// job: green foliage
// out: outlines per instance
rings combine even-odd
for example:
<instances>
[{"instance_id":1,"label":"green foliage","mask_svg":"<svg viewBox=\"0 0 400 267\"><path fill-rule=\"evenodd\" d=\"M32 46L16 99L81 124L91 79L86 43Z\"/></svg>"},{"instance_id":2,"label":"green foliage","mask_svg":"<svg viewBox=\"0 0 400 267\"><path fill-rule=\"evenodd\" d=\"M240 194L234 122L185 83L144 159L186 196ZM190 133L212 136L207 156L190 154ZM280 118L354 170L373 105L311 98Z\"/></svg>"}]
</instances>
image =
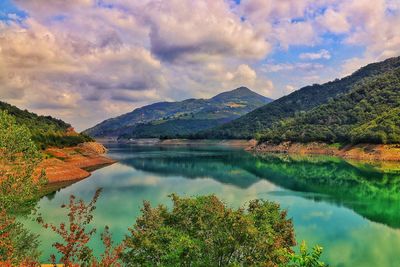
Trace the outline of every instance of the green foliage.
<instances>
[{"instance_id":1,"label":"green foliage","mask_svg":"<svg viewBox=\"0 0 400 267\"><path fill-rule=\"evenodd\" d=\"M6 263L11 264L8 266L32 266L27 264L29 262L34 262L39 257L40 253L38 250L39 241L38 243L37 235L35 235L26 230L20 222L16 222L14 218L3 211L4 212L0 212L0 266L6 265Z\"/></svg>"},{"instance_id":2,"label":"green foliage","mask_svg":"<svg viewBox=\"0 0 400 267\"><path fill-rule=\"evenodd\" d=\"M301 244L300 249L300 254L289 254L290 256L290 263L284 266L287 267L326 267L327 265L319 260L321 256L323 248L319 246L314 247L310 253L304 240Z\"/></svg>"},{"instance_id":3,"label":"green foliage","mask_svg":"<svg viewBox=\"0 0 400 267\"><path fill-rule=\"evenodd\" d=\"M38 193L40 186L45 182L43 174L37 173L35 179L33 178L37 167L41 160L41 155L31 139L30 131L26 126L17 124L15 118L4 111L0 111L0 210L5 210L9 212L18 212L24 210L30 210L34 204L38 197Z\"/></svg>"},{"instance_id":4,"label":"green foliage","mask_svg":"<svg viewBox=\"0 0 400 267\"><path fill-rule=\"evenodd\" d=\"M153 209L147 201L144 204L142 217L138 218L133 228L129 229L130 233L125 239L126 249L122 256L125 266L252 266L256 265L271 266L287 263L289 259L287 251L291 251L291 247L295 245L292 221L286 218L286 212L280 210L279 205L269 201L255 200L250 202L247 209L241 208L236 210L229 208L215 196L201 196L194 198L182 198L172 194L173 207L172 211L161 205Z\"/></svg>"},{"instance_id":5,"label":"green foliage","mask_svg":"<svg viewBox=\"0 0 400 267\"><path fill-rule=\"evenodd\" d=\"M400 108L396 108L387 112L382 115L378 116L374 119L354 128L350 131L349 135L353 143L400 143Z\"/></svg>"},{"instance_id":6,"label":"green foliage","mask_svg":"<svg viewBox=\"0 0 400 267\"><path fill-rule=\"evenodd\" d=\"M16 124L15 118L4 111L0 111L0 240L0 262L10 263L15 266L21 264L27 260L34 260L39 254L37 250L38 243L36 236L28 232L20 223L16 222L12 214L28 212L32 209L38 198L38 194L40 187L44 182L44 177L37 172L35 181L34 177L35 170L41 160L41 156L35 145L30 138L30 131L23 125Z\"/></svg>"},{"instance_id":7,"label":"green foliage","mask_svg":"<svg viewBox=\"0 0 400 267\"><path fill-rule=\"evenodd\" d=\"M288 119L282 120L276 123L269 129L261 133L261 142L266 141L277 142L288 141L303 142L320 141L330 143L358 143L362 142L367 143L398 143L400 140L400 121L399 117L400 97L400 68L371 78L367 78L354 85L350 92L332 99L326 104L317 107L307 112L298 114Z\"/></svg>"},{"instance_id":8,"label":"green foliage","mask_svg":"<svg viewBox=\"0 0 400 267\"><path fill-rule=\"evenodd\" d=\"M41 149L45 149L48 147L59 147L59 148L75 146L81 143L94 141L92 140L94 139L90 137L85 134L73 135L65 135L65 133L61 132L50 132L44 133L45 132L33 136L33 140Z\"/></svg>"},{"instance_id":9,"label":"green foliage","mask_svg":"<svg viewBox=\"0 0 400 267\"><path fill-rule=\"evenodd\" d=\"M215 119L216 120L208 119L180 119L176 120L169 120L162 123L156 124L151 123L145 124L139 124L135 126L131 133L126 133L121 135L120 138L124 139L131 138L163 138L161 139L170 138L183 138L195 132L205 129L211 128L221 124L221 120Z\"/></svg>"},{"instance_id":10,"label":"green foliage","mask_svg":"<svg viewBox=\"0 0 400 267\"><path fill-rule=\"evenodd\" d=\"M216 139L237 138L253 138L258 132L264 132L272 126L281 123L281 121L290 118L294 118L298 116L302 116L302 113L310 110L322 104L326 104L331 99L347 93L351 90L354 85L367 77L371 77L389 72L400 67L400 57L396 57L377 63L370 64L362 68L351 75L339 80L337 80L320 85L318 84L307 86L257 109L233 121L212 129L198 133L192 136L194 138L212 138ZM332 139L330 129L321 127L317 129L304 127L303 131L305 140L317 130L318 139L324 139L326 134L328 140ZM343 106L337 111L342 111L342 109L351 108L351 106ZM271 138L278 136L274 134ZM397 88L394 87L394 90L400 90ZM362 99L358 98L359 102ZM290 137L290 132L287 133Z\"/></svg>"},{"instance_id":11,"label":"green foliage","mask_svg":"<svg viewBox=\"0 0 400 267\"><path fill-rule=\"evenodd\" d=\"M39 116L26 110L22 110L14 106L0 101L0 110L7 111L9 114L14 116L17 124L26 126L30 130L31 138L39 148L44 149L51 146L62 147L74 146L80 143L94 140L86 135L78 134L72 135L68 135L67 132L72 126L59 119L56 119L50 116Z\"/></svg>"}]
</instances>

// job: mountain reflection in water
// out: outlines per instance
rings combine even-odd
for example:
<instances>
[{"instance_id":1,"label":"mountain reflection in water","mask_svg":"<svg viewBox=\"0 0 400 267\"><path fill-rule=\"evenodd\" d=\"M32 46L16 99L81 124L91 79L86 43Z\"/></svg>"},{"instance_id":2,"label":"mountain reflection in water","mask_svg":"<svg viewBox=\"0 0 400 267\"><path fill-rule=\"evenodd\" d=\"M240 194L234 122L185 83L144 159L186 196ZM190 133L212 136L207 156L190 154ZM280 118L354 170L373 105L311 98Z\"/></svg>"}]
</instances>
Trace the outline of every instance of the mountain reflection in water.
<instances>
[{"instance_id":1,"label":"mountain reflection in water","mask_svg":"<svg viewBox=\"0 0 400 267\"><path fill-rule=\"evenodd\" d=\"M221 148L212 150L208 147L203 149L199 147L190 148L186 147L131 147L131 150L124 150L114 155L123 164L144 171L165 176L182 176L189 179L200 178L211 178L219 182L236 186L242 188L247 188L256 183L261 179L265 179L279 186L303 194L296 194L317 201L324 201L347 207L371 221L382 223L394 228L400 228L400 172L381 169L378 162L376 167L367 163L357 162L350 162L338 158L326 156L295 156L272 154L253 155L247 152Z\"/></svg>"}]
</instances>

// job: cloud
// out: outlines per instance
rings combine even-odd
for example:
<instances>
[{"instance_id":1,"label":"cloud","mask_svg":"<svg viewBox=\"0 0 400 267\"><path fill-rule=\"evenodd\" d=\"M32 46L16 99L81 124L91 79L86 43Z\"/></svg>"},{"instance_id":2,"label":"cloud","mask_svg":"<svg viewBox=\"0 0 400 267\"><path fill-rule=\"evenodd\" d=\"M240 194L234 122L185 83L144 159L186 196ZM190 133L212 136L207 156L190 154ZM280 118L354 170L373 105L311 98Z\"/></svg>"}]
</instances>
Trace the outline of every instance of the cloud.
<instances>
[{"instance_id":1,"label":"cloud","mask_svg":"<svg viewBox=\"0 0 400 267\"><path fill-rule=\"evenodd\" d=\"M162 100L155 89L150 89L152 90L137 91L117 90L113 91L111 95L111 99L115 100L120 101L131 103L147 101L155 102L156 101L162 101Z\"/></svg>"},{"instance_id":2,"label":"cloud","mask_svg":"<svg viewBox=\"0 0 400 267\"><path fill-rule=\"evenodd\" d=\"M372 59L371 58L361 57L356 57L352 58L346 59L342 65L342 76L345 76L350 75L357 70L363 66L364 66L372 61Z\"/></svg>"},{"instance_id":3,"label":"cloud","mask_svg":"<svg viewBox=\"0 0 400 267\"><path fill-rule=\"evenodd\" d=\"M268 78L258 76L255 70L247 65L243 64L238 66L238 67L233 73L229 73L228 80L224 82L226 88L236 88L242 86L247 86L251 88L261 94L267 96L271 96L271 92L274 88L273 82L267 79Z\"/></svg>"},{"instance_id":4,"label":"cloud","mask_svg":"<svg viewBox=\"0 0 400 267\"><path fill-rule=\"evenodd\" d=\"M245 0L241 2L240 11L243 14L249 19L254 22L267 21L272 19L275 20L288 20L292 18L298 17L302 17L305 12L307 7L311 1L305 0L283 0L279 1L269 0Z\"/></svg>"},{"instance_id":5,"label":"cloud","mask_svg":"<svg viewBox=\"0 0 400 267\"><path fill-rule=\"evenodd\" d=\"M283 22L280 26L275 29L275 33L277 41L278 41L280 46L286 50L291 46L302 45L309 45L311 46L316 44L320 41L318 36L315 31L312 23L308 22L297 22L293 23L289 22Z\"/></svg>"},{"instance_id":6,"label":"cloud","mask_svg":"<svg viewBox=\"0 0 400 267\"><path fill-rule=\"evenodd\" d=\"M321 1L299 0L287 0L277 1L269 0L265 1L261 0L244 0L238 9L238 13L251 23L257 31L263 34L265 38L275 45L286 50L291 46L304 45L313 45L319 42L318 32L311 17L309 19L309 13L311 14L317 12L322 6Z\"/></svg>"},{"instance_id":7,"label":"cloud","mask_svg":"<svg viewBox=\"0 0 400 267\"><path fill-rule=\"evenodd\" d=\"M162 99L177 100L192 97L210 97L220 92L244 85L265 95L278 97L294 88L336 77L352 71L365 63L400 54L400 27L400 6L397 0L358 1L328 0L242 0L239 4L233 1L213 0L198 1L184 0L159 1L155 0L132 1L122 0L53 0L13 0L18 8L5 13L4 20L0 22L0 99L43 114L50 114L71 122L80 130L98 121ZM360 47L361 53L351 57L343 56L342 68L331 69L323 62L303 62L299 60L329 59L334 48L330 45L334 41L345 47ZM298 57L291 49L297 46L310 49Z\"/></svg>"},{"instance_id":8,"label":"cloud","mask_svg":"<svg viewBox=\"0 0 400 267\"><path fill-rule=\"evenodd\" d=\"M131 101L131 104L151 101L146 90L152 90L157 89L160 96L165 88L166 82L162 72L161 63L146 48L121 42L118 34L111 34L99 31L98 43L89 42L83 35L64 34L65 28L59 29L59 25L52 27L47 26L30 17L23 24L11 23L9 25L1 24L2 30L0 37L0 81L2 81L1 98L24 108L28 108L40 113L58 116L76 123L80 129L86 122L82 120L77 122L78 115L72 111L78 111L84 114L90 114L90 110L98 110L104 107L100 102L116 100L116 95L119 90L144 91L144 94L126 93L126 101ZM99 120L102 113L92 112L97 114Z\"/></svg>"},{"instance_id":9,"label":"cloud","mask_svg":"<svg viewBox=\"0 0 400 267\"><path fill-rule=\"evenodd\" d=\"M400 28L393 25L400 25L400 7L397 1L388 1L380 0L374 1L361 0L357 1L347 1L342 3L338 6L338 10L346 17L351 26L350 32L344 41L344 45L349 45L365 47L365 51L363 55L352 58L346 59L342 67L342 74L349 74L361 66L371 62L386 59L386 58L400 55Z\"/></svg>"},{"instance_id":10,"label":"cloud","mask_svg":"<svg viewBox=\"0 0 400 267\"><path fill-rule=\"evenodd\" d=\"M95 4L93 0L54 0L50 1L44 0L28 0L30 1L22 0L14 0L16 4L25 10L29 10L30 14L34 15L47 16L52 16L72 12L82 8L90 7Z\"/></svg>"},{"instance_id":11,"label":"cloud","mask_svg":"<svg viewBox=\"0 0 400 267\"><path fill-rule=\"evenodd\" d=\"M313 71L319 70L325 67L321 64L317 63L306 63L298 62L300 63L296 63L290 64L291 63L268 64L264 64L262 68L262 71L269 73L280 72L297 70L306 71L308 72Z\"/></svg>"},{"instance_id":12,"label":"cloud","mask_svg":"<svg viewBox=\"0 0 400 267\"><path fill-rule=\"evenodd\" d=\"M195 97L204 98L208 98L213 96L220 92L233 89L242 86L246 86L259 93L269 96L274 89L273 83L266 77L257 72L252 66L246 64L234 65L233 66L227 65L222 62L216 62L212 63L191 65L189 69L185 66L171 66L167 75L169 77L170 85L174 90L172 97L176 94L182 98ZM191 91L187 91L187 87L191 87ZM191 96L187 94L191 92Z\"/></svg>"},{"instance_id":13,"label":"cloud","mask_svg":"<svg viewBox=\"0 0 400 267\"><path fill-rule=\"evenodd\" d=\"M301 53L299 56L300 59L307 60L325 59L330 59L331 57L331 56L330 52L324 49L323 49L318 52L314 53Z\"/></svg>"},{"instance_id":14,"label":"cloud","mask_svg":"<svg viewBox=\"0 0 400 267\"><path fill-rule=\"evenodd\" d=\"M270 51L271 47L262 36L258 35L249 24L242 21L230 11L229 6L223 1L208 0L206 1L183 1L174 0L166 2L161 2L149 3L146 7L143 16L143 20L150 25L150 37L151 51L156 55L163 59L168 61L185 58L188 55L219 56L223 55L237 58L261 59Z\"/></svg>"},{"instance_id":15,"label":"cloud","mask_svg":"<svg viewBox=\"0 0 400 267\"><path fill-rule=\"evenodd\" d=\"M346 14L338 12L330 8L325 11L325 13L321 16L320 16L315 20L319 23L328 31L338 34L345 33L349 31L351 26L350 25L346 17Z\"/></svg>"}]
</instances>

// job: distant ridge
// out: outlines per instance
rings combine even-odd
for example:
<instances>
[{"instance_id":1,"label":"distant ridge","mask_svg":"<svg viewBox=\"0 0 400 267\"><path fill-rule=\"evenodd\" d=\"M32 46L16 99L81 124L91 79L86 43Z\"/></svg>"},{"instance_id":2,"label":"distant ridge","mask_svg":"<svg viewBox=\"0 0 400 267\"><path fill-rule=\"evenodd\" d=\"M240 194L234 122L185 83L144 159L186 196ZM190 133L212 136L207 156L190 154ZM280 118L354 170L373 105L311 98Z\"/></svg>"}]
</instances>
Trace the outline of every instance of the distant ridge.
<instances>
[{"instance_id":1,"label":"distant ridge","mask_svg":"<svg viewBox=\"0 0 400 267\"><path fill-rule=\"evenodd\" d=\"M395 57L376 63L370 64L361 68L349 76L320 85L316 84L304 87L288 95L278 99L255 110L235 120L208 130L203 131L191 136L194 138L217 139L250 139L258 136L258 134L268 129L274 124L283 119L289 118L298 113L310 110L320 105L328 102L328 100L349 92L356 83L366 78L382 74L400 67L400 57Z\"/></svg>"},{"instance_id":2,"label":"distant ridge","mask_svg":"<svg viewBox=\"0 0 400 267\"><path fill-rule=\"evenodd\" d=\"M400 144L400 68L364 79L358 83L347 93L330 100L327 104L321 105L307 112L300 114L296 117L283 120L264 132L259 133L262 141L268 141L278 143L285 141L289 141L305 143L310 142L316 142L354 144L362 143L387 144Z\"/></svg>"},{"instance_id":3,"label":"distant ridge","mask_svg":"<svg viewBox=\"0 0 400 267\"><path fill-rule=\"evenodd\" d=\"M272 101L273 100L252 91L245 87L240 87L230 91L221 93L209 99L189 99L177 102L159 102L139 108L115 118L108 119L83 132L93 137L145 138L179 137L196 133L196 132L214 127L230 121Z\"/></svg>"}]
</instances>

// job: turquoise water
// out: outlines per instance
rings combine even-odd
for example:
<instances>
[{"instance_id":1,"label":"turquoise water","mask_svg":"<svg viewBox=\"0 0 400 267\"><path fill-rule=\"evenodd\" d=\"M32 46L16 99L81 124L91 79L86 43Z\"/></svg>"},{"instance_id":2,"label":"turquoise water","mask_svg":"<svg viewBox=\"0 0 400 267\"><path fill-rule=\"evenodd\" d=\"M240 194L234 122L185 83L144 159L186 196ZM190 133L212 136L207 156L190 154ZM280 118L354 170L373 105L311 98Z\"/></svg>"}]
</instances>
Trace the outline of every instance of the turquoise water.
<instances>
[{"instance_id":1,"label":"turquoise water","mask_svg":"<svg viewBox=\"0 0 400 267\"><path fill-rule=\"evenodd\" d=\"M97 188L102 187L103 191L95 212L94 224L100 233L105 225L109 226L115 241L121 241L140 213L143 200L148 200L154 205L160 204L171 205L167 195L174 192L182 195L191 196L203 194L216 194L232 207L238 207L255 198L262 198L277 201L293 219L297 241L306 240L310 246L318 244L324 247L323 259L332 266L400 267L400 174L393 171L384 173L374 166L356 163L328 157L294 157L271 155L253 155L244 151L219 147L142 147L122 145L114 145L110 147L109 156L119 161L114 165L95 171L90 178L76 183L40 200L39 210L47 221L59 222L63 215L60 205L68 200L70 193L89 201ZM41 260L46 261L55 250L50 248L55 237L50 231L44 230L34 222L27 220L24 224L32 231L40 234L41 248L44 252ZM101 253L102 247L98 237L90 244L96 253Z\"/></svg>"}]
</instances>

